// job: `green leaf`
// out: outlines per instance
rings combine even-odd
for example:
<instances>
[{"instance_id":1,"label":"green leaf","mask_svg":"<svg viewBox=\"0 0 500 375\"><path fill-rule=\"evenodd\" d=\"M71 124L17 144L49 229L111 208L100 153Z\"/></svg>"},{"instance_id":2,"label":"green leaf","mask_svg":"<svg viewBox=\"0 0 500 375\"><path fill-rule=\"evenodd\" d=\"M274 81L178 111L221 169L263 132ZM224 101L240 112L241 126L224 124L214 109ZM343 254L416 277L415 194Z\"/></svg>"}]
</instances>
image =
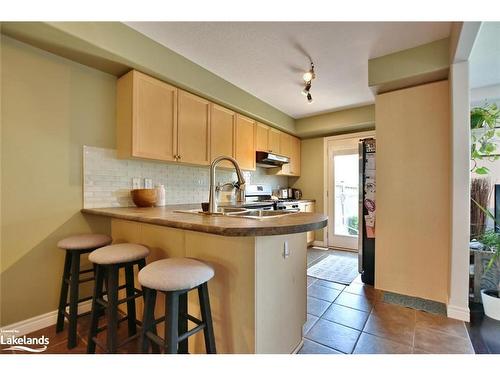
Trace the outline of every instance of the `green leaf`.
<instances>
[{"instance_id":1,"label":"green leaf","mask_svg":"<svg viewBox=\"0 0 500 375\"><path fill-rule=\"evenodd\" d=\"M496 145L492 143L489 143L485 145L485 152L489 154L494 152L496 148Z\"/></svg>"},{"instance_id":2,"label":"green leaf","mask_svg":"<svg viewBox=\"0 0 500 375\"><path fill-rule=\"evenodd\" d=\"M480 175L485 175L489 173L489 169L486 167L478 167L480 168L476 168L476 170L474 172Z\"/></svg>"}]
</instances>

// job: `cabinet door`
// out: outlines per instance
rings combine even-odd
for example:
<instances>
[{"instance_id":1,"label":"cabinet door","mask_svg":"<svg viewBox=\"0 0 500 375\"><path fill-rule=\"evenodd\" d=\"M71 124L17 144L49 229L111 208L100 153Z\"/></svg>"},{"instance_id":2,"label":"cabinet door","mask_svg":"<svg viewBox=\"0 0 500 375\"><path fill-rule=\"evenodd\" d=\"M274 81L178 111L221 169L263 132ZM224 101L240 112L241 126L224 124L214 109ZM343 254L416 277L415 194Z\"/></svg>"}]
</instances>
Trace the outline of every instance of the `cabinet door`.
<instances>
[{"instance_id":1,"label":"cabinet door","mask_svg":"<svg viewBox=\"0 0 500 375\"><path fill-rule=\"evenodd\" d=\"M269 139L268 137L270 128L266 125L257 122L256 127L256 150L259 151L269 152Z\"/></svg>"},{"instance_id":2,"label":"cabinet door","mask_svg":"<svg viewBox=\"0 0 500 375\"><path fill-rule=\"evenodd\" d=\"M269 128L268 135L268 147L270 152L278 154L281 154L280 139L280 134L283 133L273 128Z\"/></svg>"},{"instance_id":3,"label":"cabinet door","mask_svg":"<svg viewBox=\"0 0 500 375\"><path fill-rule=\"evenodd\" d=\"M281 132L280 135L280 149L281 155L286 156L290 158L291 156L291 136L285 133ZM280 172L277 174L284 175L290 175L291 169L290 171L291 166L290 163L283 165Z\"/></svg>"},{"instance_id":4,"label":"cabinet door","mask_svg":"<svg viewBox=\"0 0 500 375\"><path fill-rule=\"evenodd\" d=\"M255 170L256 152L255 141L255 122L251 119L238 114L237 113L236 122L236 129L235 133L236 137L235 148L235 156L241 168L247 170Z\"/></svg>"},{"instance_id":5,"label":"cabinet door","mask_svg":"<svg viewBox=\"0 0 500 375\"><path fill-rule=\"evenodd\" d=\"M289 157L291 156L291 141L292 137L286 133L282 132L281 131L279 135L280 141L280 149L281 155Z\"/></svg>"},{"instance_id":6,"label":"cabinet door","mask_svg":"<svg viewBox=\"0 0 500 375\"><path fill-rule=\"evenodd\" d=\"M171 161L174 160L174 155L176 155L177 107L177 89L172 86L136 71L132 71L133 83L132 112L132 149L131 156ZM127 111L127 108L120 108L120 103L118 103L118 111Z\"/></svg>"},{"instance_id":7,"label":"cabinet door","mask_svg":"<svg viewBox=\"0 0 500 375\"><path fill-rule=\"evenodd\" d=\"M290 158L290 167L289 171L291 175L296 176L300 176L300 167L301 151L300 147L301 147L301 140L295 137L290 137L291 140L290 145L291 143Z\"/></svg>"},{"instance_id":8,"label":"cabinet door","mask_svg":"<svg viewBox=\"0 0 500 375\"><path fill-rule=\"evenodd\" d=\"M210 162L210 109L210 102L204 99L184 91L179 90L178 117L178 161L188 163L202 165L208 165Z\"/></svg>"},{"instance_id":9,"label":"cabinet door","mask_svg":"<svg viewBox=\"0 0 500 375\"><path fill-rule=\"evenodd\" d=\"M222 156L229 156L234 157L235 122L236 113L232 111L215 104L211 104L211 114L210 118L211 126L210 125L211 131L210 141L211 147L211 161L217 157ZM224 161L218 165L224 167L232 167L232 163Z\"/></svg>"}]
</instances>

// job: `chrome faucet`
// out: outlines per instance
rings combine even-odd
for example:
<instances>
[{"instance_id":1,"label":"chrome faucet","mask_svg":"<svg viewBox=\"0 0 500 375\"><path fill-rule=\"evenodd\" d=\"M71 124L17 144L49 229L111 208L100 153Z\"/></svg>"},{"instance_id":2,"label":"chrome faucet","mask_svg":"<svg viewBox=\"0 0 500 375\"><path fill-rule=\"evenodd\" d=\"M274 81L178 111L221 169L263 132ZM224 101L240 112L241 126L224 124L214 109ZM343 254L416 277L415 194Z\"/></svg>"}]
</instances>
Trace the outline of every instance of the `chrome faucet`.
<instances>
[{"instance_id":1,"label":"chrome faucet","mask_svg":"<svg viewBox=\"0 0 500 375\"><path fill-rule=\"evenodd\" d=\"M227 156L221 156L214 159L211 164L210 169L210 177L209 200L209 206L208 213L211 214L217 213L218 209L218 204L216 198L215 171L217 165L222 161L226 160L232 163L236 171L238 181L232 184L238 191L238 195L237 200L241 202L244 200L245 182L243 175L238 163L234 158Z\"/></svg>"}]
</instances>

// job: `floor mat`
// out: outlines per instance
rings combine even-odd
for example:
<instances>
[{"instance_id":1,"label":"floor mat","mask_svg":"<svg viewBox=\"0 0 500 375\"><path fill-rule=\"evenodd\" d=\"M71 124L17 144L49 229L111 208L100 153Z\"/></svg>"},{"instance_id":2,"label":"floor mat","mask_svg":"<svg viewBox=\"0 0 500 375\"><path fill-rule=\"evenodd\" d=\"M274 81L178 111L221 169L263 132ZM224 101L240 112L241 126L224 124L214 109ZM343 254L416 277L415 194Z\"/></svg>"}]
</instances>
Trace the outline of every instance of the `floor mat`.
<instances>
[{"instance_id":1,"label":"floor mat","mask_svg":"<svg viewBox=\"0 0 500 375\"><path fill-rule=\"evenodd\" d=\"M313 247L311 247L307 249L307 266L308 268L319 262L330 254L332 252L324 249Z\"/></svg>"},{"instance_id":2,"label":"floor mat","mask_svg":"<svg viewBox=\"0 0 500 375\"><path fill-rule=\"evenodd\" d=\"M349 285L358 275L358 270L357 255L345 252L339 252L330 255L308 268L307 275L313 277L338 283Z\"/></svg>"},{"instance_id":3,"label":"floor mat","mask_svg":"<svg viewBox=\"0 0 500 375\"><path fill-rule=\"evenodd\" d=\"M384 292L383 301L389 303L395 304L414 309L424 311L430 313L439 315L446 316L446 306L445 304L416 297L413 297L390 292Z\"/></svg>"}]
</instances>

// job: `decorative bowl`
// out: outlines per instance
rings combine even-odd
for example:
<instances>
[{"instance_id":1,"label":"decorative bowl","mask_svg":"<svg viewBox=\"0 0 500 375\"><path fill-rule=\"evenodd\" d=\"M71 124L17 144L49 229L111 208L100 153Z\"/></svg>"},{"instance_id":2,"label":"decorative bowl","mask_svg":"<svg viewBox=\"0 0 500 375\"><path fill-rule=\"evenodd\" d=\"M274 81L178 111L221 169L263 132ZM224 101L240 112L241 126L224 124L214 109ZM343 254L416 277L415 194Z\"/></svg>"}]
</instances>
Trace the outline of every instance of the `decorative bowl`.
<instances>
[{"instance_id":1,"label":"decorative bowl","mask_svg":"<svg viewBox=\"0 0 500 375\"><path fill-rule=\"evenodd\" d=\"M158 198L157 189L135 189L131 191L131 196L134 203L137 207L154 207L157 202Z\"/></svg>"}]
</instances>

